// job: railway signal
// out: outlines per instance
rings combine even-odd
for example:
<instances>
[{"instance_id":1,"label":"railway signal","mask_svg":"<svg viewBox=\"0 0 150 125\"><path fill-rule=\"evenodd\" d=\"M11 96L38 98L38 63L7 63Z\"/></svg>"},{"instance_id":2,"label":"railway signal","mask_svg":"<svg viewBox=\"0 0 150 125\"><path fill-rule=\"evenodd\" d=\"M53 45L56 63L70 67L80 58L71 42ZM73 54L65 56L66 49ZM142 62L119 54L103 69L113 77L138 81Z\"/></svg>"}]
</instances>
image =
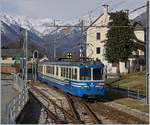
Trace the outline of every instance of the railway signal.
<instances>
[{"instance_id":1,"label":"railway signal","mask_svg":"<svg viewBox=\"0 0 150 125\"><path fill-rule=\"evenodd\" d=\"M68 52L70 53L67 53L67 57L68 59L72 59L72 53Z\"/></svg>"},{"instance_id":2,"label":"railway signal","mask_svg":"<svg viewBox=\"0 0 150 125\"><path fill-rule=\"evenodd\" d=\"M33 53L33 59L32 70L33 80L35 80L36 82L37 76L37 66L38 54L38 50L34 50Z\"/></svg>"},{"instance_id":3,"label":"railway signal","mask_svg":"<svg viewBox=\"0 0 150 125\"><path fill-rule=\"evenodd\" d=\"M36 49L33 53L33 59L37 59L38 57L38 51Z\"/></svg>"}]
</instances>

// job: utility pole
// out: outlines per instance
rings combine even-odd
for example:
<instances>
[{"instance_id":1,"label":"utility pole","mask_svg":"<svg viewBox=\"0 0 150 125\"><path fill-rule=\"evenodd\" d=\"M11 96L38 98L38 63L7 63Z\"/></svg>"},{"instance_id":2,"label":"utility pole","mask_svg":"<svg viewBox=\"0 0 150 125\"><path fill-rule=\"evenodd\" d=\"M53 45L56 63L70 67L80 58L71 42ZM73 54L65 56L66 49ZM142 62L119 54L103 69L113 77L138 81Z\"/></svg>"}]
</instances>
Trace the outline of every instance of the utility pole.
<instances>
[{"instance_id":1,"label":"utility pole","mask_svg":"<svg viewBox=\"0 0 150 125\"><path fill-rule=\"evenodd\" d=\"M83 21L82 19L81 24L81 35L80 48L80 60L83 60L83 24L84 26Z\"/></svg>"},{"instance_id":2,"label":"utility pole","mask_svg":"<svg viewBox=\"0 0 150 125\"><path fill-rule=\"evenodd\" d=\"M25 30L25 46L24 51L25 63L25 67L24 65L25 69L25 82L27 82L28 74L28 61L27 48L27 42L28 38L27 40L28 36L27 30Z\"/></svg>"},{"instance_id":3,"label":"utility pole","mask_svg":"<svg viewBox=\"0 0 150 125\"><path fill-rule=\"evenodd\" d=\"M149 87L150 77L150 65L149 67L150 61L150 53L149 55L150 51L149 48L150 50L149 37L149 0L147 2L146 20L146 79L147 77L146 86L146 90L147 88L146 92L146 96L147 100L146 101L148 105L149 103L149 91L150 87L149 89L150 85Z\"/></svg>"},{"instance_id":4,"label":"utility pole","mask_svg":"<svg viewBox=\"0 0 150 125\"><path fill-rule=\"evenodd\" d=\"M54 47L53 50L54 48L53 55L53 61L55 61L56 57L56 36L54 39L53 46ZM56 25L56 21L54 19L54 28ZM56 34L57 36L57 32L56 30Z\"/></svg>"},{"instance_id":5,"label":"utility pole","mask_svg":"<svg viewBox=\"0 0 150 125\"><path fill-rule=\"evenodd\" d=\"M92 23L92 12L94 11L90 11L89 14L89 19L91 25Z\"/></svg>"},{"instance_id":6,"label":"utility pole","mask_svg":"<svg viewBox=\"0 0 150 125\"><path fill-rule=\"evenodd\" d=\"M26 28L24 31L24 38L23 42L24 40L23 45L23 57L21 66L22 68L22 78L25 82L25 88L26 86L28 75L28 64L27 60L28 62L27 50L27 46L28 34Z\"/></svg>"},{"instance_id":7,"label":"utility pole","mask_svg":"<svg viewBox=\"0 0 150 125\"><path fill-rule=\"evenodd\" d=\"M150 51L149 48L150 50L149 35L149 0L147 0L147 1L146 5L140 6L142 7L137 8L132 11L131 12L131 13L143 8L146 7L146 27L144 27L144 31L146 31L144 33L145 37L144 35L145 39L144 40L146 44L146 48L145 46L146 49L145 51L146 65L146 103L149 104L149 92L150 86L149 85L150 79L150 75L149 77L150 73L150 65L149 67L150 61L150 53L149 55Z\"/></svg>"}]
</instances>

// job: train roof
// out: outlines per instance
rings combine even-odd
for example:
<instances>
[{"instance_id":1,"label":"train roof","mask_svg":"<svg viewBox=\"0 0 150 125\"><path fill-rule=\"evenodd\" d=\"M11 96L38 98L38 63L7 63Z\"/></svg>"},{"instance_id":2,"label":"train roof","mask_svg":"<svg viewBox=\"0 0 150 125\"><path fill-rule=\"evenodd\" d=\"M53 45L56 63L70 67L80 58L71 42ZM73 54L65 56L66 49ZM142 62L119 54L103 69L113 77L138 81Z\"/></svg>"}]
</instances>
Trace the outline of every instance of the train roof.
<instances>
[{"instance_id":1,"label":"train roof","mask_svg":"<svg viewBox=\"0 0 150 125\"><path fill-rule=\"evenodd\" d=\"M67 66L73 66L81 68L103 68L104 66L104 64L100 62L42 62L44 63L40 63L38 64L50 65L54 65Z\"/></svg>"}]
</instances>

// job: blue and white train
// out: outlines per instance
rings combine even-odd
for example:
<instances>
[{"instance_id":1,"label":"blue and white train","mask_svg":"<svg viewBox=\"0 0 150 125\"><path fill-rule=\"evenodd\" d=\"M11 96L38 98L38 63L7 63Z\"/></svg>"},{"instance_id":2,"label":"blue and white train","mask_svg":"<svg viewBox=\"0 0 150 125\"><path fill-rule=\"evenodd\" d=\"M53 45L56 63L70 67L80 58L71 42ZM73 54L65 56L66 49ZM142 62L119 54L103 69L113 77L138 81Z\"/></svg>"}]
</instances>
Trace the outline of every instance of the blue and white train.
<instances>
[{"instance_id":1,"label":"blue and white train","mask_svg":"<svg viewBox=\"0 0 150 125\"><path fill-rule=\"evenodd\" d=\"M51 86L53 86L64 91L64 92L69 93L75 96L83 97L87 98L100 96L104 96L105 91L104 80L104 64L100 63L96 64L82 64L78 62L45 62L43 63L39 63L38 66L38 79L41 81L45 82Z\"/></svg>"}]
</instances>

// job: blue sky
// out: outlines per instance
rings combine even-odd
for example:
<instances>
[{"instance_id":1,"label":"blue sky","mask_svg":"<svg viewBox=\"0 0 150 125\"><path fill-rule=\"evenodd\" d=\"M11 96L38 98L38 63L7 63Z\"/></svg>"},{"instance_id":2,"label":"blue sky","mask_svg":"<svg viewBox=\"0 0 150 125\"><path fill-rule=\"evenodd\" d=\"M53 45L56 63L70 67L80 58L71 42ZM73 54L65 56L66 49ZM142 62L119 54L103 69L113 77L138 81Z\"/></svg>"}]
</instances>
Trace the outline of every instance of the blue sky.
<instances>
[{"instance_id":1,"label":"blue sky","mask_svg":"<svg viewBox=\"0 0 150 125\"><path fill-rule=\"evenodd\" d=\"M93 16L97 15L98 16L101 12L102 14L102 4L109 4L111 9L112 7L115 12L115 10L126 9L132 10L145 4L146 4L146 0L0 0L1 8L2 13L6 13L11 15L15 15L26 16L32 18L49 18L62 20L66 20L76 18L83 18L83 16L89 16L88 12L91 10L95 9L91 15ZM138 14L138 12L134 13L137 14Z\"/></svg>"}]
</instances>

